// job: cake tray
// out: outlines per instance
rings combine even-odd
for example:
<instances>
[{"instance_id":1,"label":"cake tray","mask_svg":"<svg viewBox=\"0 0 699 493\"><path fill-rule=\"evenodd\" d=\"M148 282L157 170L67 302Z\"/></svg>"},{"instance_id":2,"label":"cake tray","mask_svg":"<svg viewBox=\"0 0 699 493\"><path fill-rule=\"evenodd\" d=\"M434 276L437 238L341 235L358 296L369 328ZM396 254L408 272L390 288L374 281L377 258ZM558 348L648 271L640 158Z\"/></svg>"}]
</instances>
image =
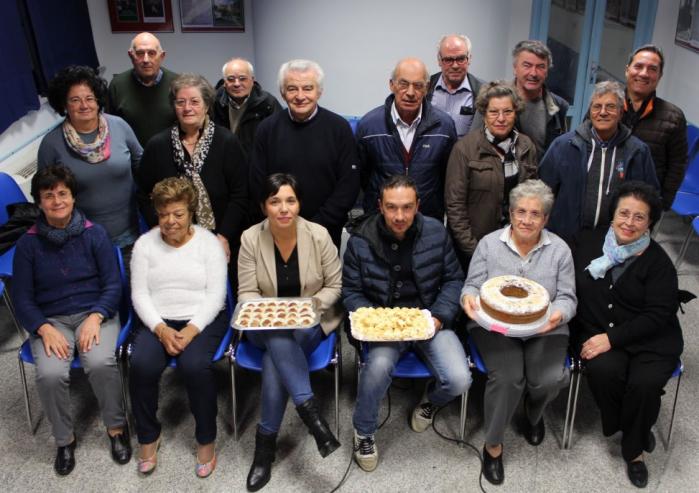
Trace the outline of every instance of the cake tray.
<instances>
[{"instance_id":1,"label":"cake tray","mask_svg":"<svg viewBox=\"0 0 699 493\"><path fill-rule=\"evenodd\" d=\"M478 303L478 307L475 313L476 316L475 321L483 328L490 331L499 333L509 337L527 337L535 335L546 325L551 315L551 305L550 302L545 313L540 319L526 324L507 323L495 319L484 311L480 304L480 298L478 295L477 299Z\"/></svg>"}]
</instances>

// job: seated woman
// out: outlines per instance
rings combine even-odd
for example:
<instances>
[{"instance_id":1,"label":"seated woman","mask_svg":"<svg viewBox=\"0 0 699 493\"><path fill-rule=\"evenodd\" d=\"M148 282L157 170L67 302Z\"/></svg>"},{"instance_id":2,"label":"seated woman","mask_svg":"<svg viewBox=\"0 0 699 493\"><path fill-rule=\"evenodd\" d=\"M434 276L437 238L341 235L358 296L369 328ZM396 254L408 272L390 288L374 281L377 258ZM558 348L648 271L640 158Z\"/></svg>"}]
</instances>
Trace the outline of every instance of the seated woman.
<instances>
[{"instance_id":1,"label":"seated woman","mask_svg":"<svg viewBox=\"0 0 699 493\"><path fill-rule=\"evenodd\" d=\"M326 229L299 216L301 206L297 181L292 175L278 173L270 176L265 183L264 201L261 205L267 219L245 231L241 239L241 249L238 262L239 276L239 302L262 297L312 297L316 299L321 313L321 324L310 329L248 331L245 336L255 345L265 350L263 359L261 420L257 427L255 456L247 479L248 491L258 491L269 481L276 448L276 439L290 395L301 418L315 438L320 453L324 458L340 446L318 409L310 383L307 357L319 344L323 336L335 330L341 320L341 311L336 307L341 293L341 266L337 251Z\"/></svg>"},{"instance_id":2,"label":"seated woman","mask_svg":"<svg viewBox=\"0 0 699 493\"><path fill-rule=\"evenodd\" d=\"M101 225L106 229L113 243L120 247L128 260L133 243L138 236L137 209L133 173L138 166L143 151L134 133L127 123L119 117L103 113L107 95L107 83L92 68L85 66L68 66L58 72L49 84L49 102L54 110L65 117L64 122L46 135L41 142L38 153L38 169L54 164L61 164L70 168L77 178L78 185L74 195L78 208L85 213L88 219Z\"/></svg>"},{"instance_id":3,"label":"seated woman","mask_svg":"<svg viewBox=\"0 0 699 493\"><path fill-rule=\"evenodd\" d=\"M488 371L484 402L485 440L483 455L483 474L490 483L499 484L504 481L504 469L502 460L504 432L511 420L523 393L526 418L525 437L529 444L536 446L543 442L545 431L543 416L544 410L568 381L568 372L564 365L568 343L568 322L575 314L576 306L575 283L572 257L568 246L559 238L545 229L554 200L551 189L539 180L527 180L510 191L510 225L487 235L478 243L462 293L462 304L468 316L473 320L478 306L477 298L482 283L494 277L504 275L515 275L527 278L541 284L548 292L551 302L551 316L538 335L526 338L510 337L475 326L469 333L478 347Z\"/></svg>"},{"instance_id":4,"label":"seated woman","mask_svg":"<svg viewBox=\"0 0 699 493\"><path fill-rule=\"evenodd\" d=\"M622 431L621 449L631 483L638 487L646 487L649 473L643 461L643 451L651 452L656 444L651 428L657 420L663 388L675 369L683 349L683 337L676 313L678 308L678 281L675 269L667 254L650 236L650 230L662 213L661 199L653 187L642 182L633 181L622 184L611 204L612 222L608 229L581 232L576 239L574 258L579 299L578 313L572 324L573 336L585 365L589 386L601 413L603 434L607 437Z\"/></svg>"},{"instance_id":5,"label":"seated woman","mask_svg":"<svg viewBox=\"0 0 699 493\"><path fill-rule=\"evenodd\" d=\"M70 414L70 365L77 345L79 358L98 401L104 423L111 441L112 458L119 464L126 464L131 459L131 447L121 392L121 383L115 355L115 347L120 328L117 310L121 292L120 278L113 247L106 232L102 227L87 220L81 211L74 208L77 186L74 174L65 166L48 166L38 171L31 180L31 194L41 213L37 223L18 241L14 257L13 296L18 320L30 334L31 349L36 365L36 385L58 448L54 468L59 475L68 475L75 466L74 452L76 439Z\"/></svg>"},{"instance_id":6,"label":"seated woman","mask_svg":"<svg viewBox=\"0 0 699 493\"><path fill-rule=\"evenodd\" d=\"M197 202L197 194L189 179L172 177L157 183L153 189L152 200L158 215L159 226L140 237L134 247L131 265L131 280L133 305L142 324L135 335L130 363L130 393L140 449L137 470L143 474L150 474L157 466L157 452L161 438L161 426L156 415L158 404L159 380L171 357L177 358L177 367L184 378L191 410L196 422L197 460L195 471L198 477L208 477L216 467L215 441L216 437L217 389L211 360L228 326L225 305L227 275L225 253L215 235L191 222Z\"/></svg>"},{"instance_id":7,"label":"seated woman","mask_svg":"<svg viewBox=\"0 0 699 493\"><path fill-rule=\"evenodd\" d=\"M537 166L537 151L533 142L514 128L517 116L524 108L524 104L513 86L501 79L483 85L476 100L476 108L484 120L484 128L471 132L456 143L448 161L445 184L445 202L449 229L455 242L457 254L465 271L478 242L483 236L509 223L509 191L522 181L536 176Z\"/></svg>"}]
</instances>

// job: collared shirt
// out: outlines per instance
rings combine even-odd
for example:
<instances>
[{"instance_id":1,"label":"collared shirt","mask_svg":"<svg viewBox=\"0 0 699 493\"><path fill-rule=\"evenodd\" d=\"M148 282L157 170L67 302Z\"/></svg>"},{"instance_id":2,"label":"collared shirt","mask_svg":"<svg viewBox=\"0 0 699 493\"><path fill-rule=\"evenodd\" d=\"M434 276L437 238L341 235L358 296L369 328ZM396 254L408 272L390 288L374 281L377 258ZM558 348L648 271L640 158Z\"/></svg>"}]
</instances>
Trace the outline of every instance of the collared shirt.
<instances>
[{"instance_id":1,"label":"collared shirt","mask_svg":"<svg viewBox=\"0 0 699 493\"><path fill-rule=\"evenodd\" d=\"M394 102L391 108L391 116L394 124L395 124L404 147L409 153L416 131L421 119L422 109L422 104L420 107L418 114L411 124L406 123L401 119Z\"/></svg>"},{"instance_id":2,"label":"collared shirt","mask_svg":"<svg viewBox=\"0 0 699 493\"><path fill-rule=\"evenodd\" d=\"M141 84L146 87L156 86L161 80L163 76L163 70L159 68L159 71L155 79L152 83L147 83L142 80L138 75L135 70L132 70L132 73L135 79Z\"/></svg>"},{"instance_id":3,"label":"collared shirt","mask_svg":"<svg viewBox=\"0 0 699 493\"><path fill-rule=\"evenodd\" d=\"M463 107L474 109L474 98L473 91L466 76L459 87L455 91L450 90L443 80L443 76L440 76L434 90L431 101L432 105L444 111L450 115L454 121L459 138L468 133L474 114L466 115L460 114Z\"/></svg>"},{"instance_id":4,"label":"collared shirt","mask_svg":"<svg viewBox=\"0 0 699 493\"><path fill-rule=\"evenodd\" d=\"M499 238L502 241L525 262L529 260L534 253L543 246L551 244L551 241L547 230L543 229L541 233L540 238L536 245L529 251L527 255L522 256L518 250L511 235L512 226L508 224L504 229Z\"/></svg>"},{"instance_id":5,"label":"collared shirt","mask_svg":"<svg viewBox=\"0 0 699 493\"><path fill-rule=\"evenodd\" d=\"M288 113L291 120L295 122L307 122L314 118L316 115L318 111L318 105L317 105L312 113L307 119L303 120L299 120L294 117L290 109L288 109Z\"/></svg>"}]
</instances>

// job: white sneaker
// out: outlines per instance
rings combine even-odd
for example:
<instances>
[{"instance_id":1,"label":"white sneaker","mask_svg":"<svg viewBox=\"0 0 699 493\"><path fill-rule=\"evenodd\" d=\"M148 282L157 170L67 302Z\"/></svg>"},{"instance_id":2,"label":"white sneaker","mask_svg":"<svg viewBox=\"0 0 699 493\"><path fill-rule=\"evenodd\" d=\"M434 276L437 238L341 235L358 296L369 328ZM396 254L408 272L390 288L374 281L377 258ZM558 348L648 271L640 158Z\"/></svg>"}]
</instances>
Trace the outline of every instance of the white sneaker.
<instances>
[{"instance_id":1,"label":"white sneaker","mask_svg":"<svg viewBox=\"0 0 699 493\"><path fill-rule=\"evenodd\" d=\"M374 471L378 464L378 451L374 439L374 435L363 436L358 434L356 430L354 430L354 456L355 460L361 469L368 472Z\"/></svg>"},{"instance_id":2,"label":"white sneaker","mask_svg":"<svg viewBox=\"0 0 699 493\"><path fill-rule=\"evenodd\" d=\"M432 424L434 416L438 408L426 399L423 399L414 409L412 413L410 424L412 430L419 433L423 432L429 428Z\"/></svg>"}]
</instances>

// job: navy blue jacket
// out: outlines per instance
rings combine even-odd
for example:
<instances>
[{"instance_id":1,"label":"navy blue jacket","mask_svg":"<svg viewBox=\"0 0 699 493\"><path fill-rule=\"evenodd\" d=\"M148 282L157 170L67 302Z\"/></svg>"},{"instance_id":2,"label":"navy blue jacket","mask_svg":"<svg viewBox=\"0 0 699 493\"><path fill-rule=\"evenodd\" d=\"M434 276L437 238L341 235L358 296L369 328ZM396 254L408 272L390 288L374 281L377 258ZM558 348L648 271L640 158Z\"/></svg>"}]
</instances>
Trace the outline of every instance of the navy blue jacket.
<instances>
[{"instance_id":1,"label":"navy blue jacket","mask_svg":"<svg viewBox=\"0 0 699 493\"><path fill-rule=\"evenodd\" d=\"M589 153L591 134L590 128L591 122L587 119L574 131L569 132L555 139L541 161L539 168L539 177L552 188L556 198L547 228L567 240L582 229L583 208L586 193ZM613 139L609 149L616 147L615 171L622 180L639 180L647 183L660 190L653 161L648 146L630 133L627 127L620 125L618 133Z\"/></svg>"},{"instance_id":2,"label":"navy blue jacket","mask_svg":"<svg viewBox=\"0 0 699 493\"><path fill-rule=\"evenodd\" d=\"M421 302L447 328L460 309L459 298L464 276L452 245L450 237L442 223L434 219L418 213L415 218L416 234L413 245L412 262L413 274ZM344 257L342 297L347 310L354 311L361 307L393 307L390 265L384 254L384 241L379 232L379 221L383 221L383 216L377 213L369 217L355 229L348 242Z\"/></svg>"},{"instance_id":3,"label":"navy blue jacket","mask_svg":"<svg viewBox=\"0 0 699 493\"><path fill-rule=\"evenodd\" d=\"M388 177L398 174L406 174L412 177L416 182L420 199L420 209L423 214L442 220L444 215L444 179L447 163L452 147L457 139L454 122L448 114L424 101L422 105L422 115L409 153L406 152L391 116L391 108L395 97L391 94L382 105L368 112L359 122L356 133L361 171L361 182L364 193L363 207L365 212L375 212L378 208L377 203L380 186Z\"/></svg>"}]
</instances>

